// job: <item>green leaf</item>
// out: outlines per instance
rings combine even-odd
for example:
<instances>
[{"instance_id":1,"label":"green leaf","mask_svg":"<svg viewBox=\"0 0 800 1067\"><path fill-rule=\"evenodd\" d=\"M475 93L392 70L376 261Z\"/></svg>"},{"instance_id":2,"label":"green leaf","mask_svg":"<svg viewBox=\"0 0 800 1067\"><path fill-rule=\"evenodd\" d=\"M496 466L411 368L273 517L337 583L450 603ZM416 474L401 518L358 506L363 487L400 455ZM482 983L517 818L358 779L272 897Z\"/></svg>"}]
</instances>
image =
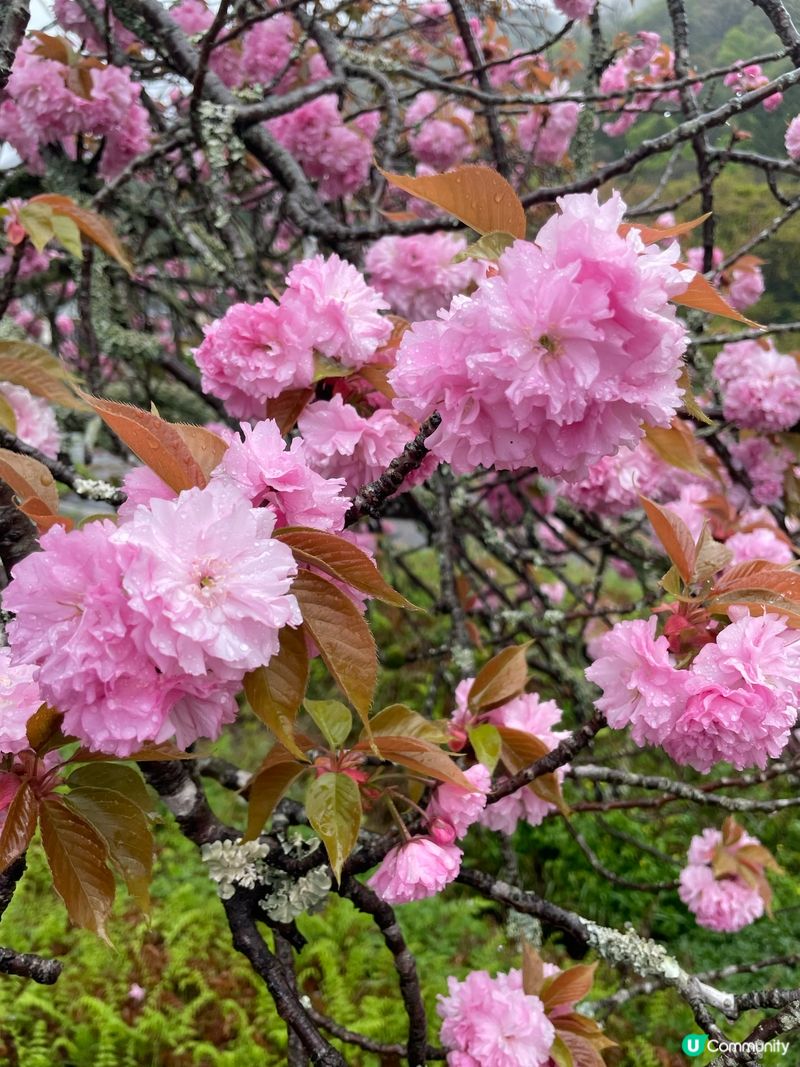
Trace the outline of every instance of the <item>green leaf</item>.
<instances>
[{"instance_id":1,"label":"green leaf","mask_svg":"<svg viewBox=\"0 0 800 1067\"><path fill-rule=\"evenodd\" d=\"M35 832L39 806L39 802L28 782L20 785L7 811L0 838L0 874L25 852Z\"/></svg>"},{"instance_id":2,"label":"green leaf","mask_svg":"<svg viewBox=\"0 0 800 1067\"><path fill-rule=\"evenodd\" d=\"M342 747L347 739L352 728L352 715L349 708L339 701L333 700L314 701L306 699L303 706L320 730L332 749L338 749Z\"/></svg>"},{"instance_id":3,"label":"green leaf","mask_svg":"<svg viewBox=\"0 0 800 1067\"><path fill-rule=\"evenodd\" d=\"M475 712L485 712L502 705L523 692L527 679L527 668L526 655L530 642L520 645L509 646L496 655L480 670L471 687L468 700L469 708Z\"/></svg>"},{"instance_id":4,"label":"green leaf","mask_svg":"<svg viewBox=\"0 0 800 1067\"><path fill-rule=\"evenodd\" d=\"M354 373L353 368L346 366L339 361L330 359L318 352L314 352L313 360L314 366L314 371L313 382L316 383L325 379L330 378L348 377Z\"/></svg>"},{"instance_id":5,"label":"green leaf","mask_svg":"<svg viewBox=\"0 0 800 1067\"><path fill-rule=\"evenodd\" d=\"M14 411L10 404L4 395L0 392L0 426L9 431L16 434L17 425Z\"/></svg>"},{"instance_id":6,"label":"green leaf","mask_svg":"<svg viewBox=\"0 0 800 1067\"><path fill-rule=\"evenodd\" d=\"M301 628L284 627L281 631L279 650L266 667L258 668L245 676L244 687L247 698L254 712L270 729L281 744L298 759L305 760L306 756L298 747L294 739L294 724L305 695L309 671L309 662L305 636Z\"/></svg>"},{"instance_id":7,"label":"green leaf","mask_svg":"<svg viewBox=\"0 0 800 1067\"><path fill-rule=\"evenodd\" d=\"M52 209L47 206L28 203L17 212L19 220L37 251L41 252L54 235Z\"/></svg>"},{"instance_id":8,"label":"green leaf","mask_svg":"<svg viewBox=\"0 0 800 1067\"><path fill-rule=\"evenodd\" d=\"M83 251L80 231L77 225L71 218L61 215L52 215L52 227L54 234L66 251L79 260L83 260Z\"/></svg>"},{"instance_id":9,"label":"green leaf","mask_svg":"<svg viewBox=\"0 0 800 1067\"><path fill-rule=\"evenodd\" d=\"M81 766L72 772L67 780L71 789L84 788L93 788L117 791L146 813L155 812L156 806L153 795L148 788L140 772L133 767L124 764L108 762L96 762Z\"/></svg>"},{"instance_id":10,"label":"green leaf","mask_svg":"<svg viewBox=\"0 0 800 1067\"><path fill-rule=\"evenodd\" d=\"M52 796L41 802L40 821L42 841L56 891L64 901L70 918L77 926L91 930L108 942L106 923L110 914L116 889L113 875L107 864L108 851L105 841L98 831L80 814L69 807L61 797Z\"/></svg>"},{"instance_id":11,"label":"green leaf","mask_svg":"<svg viewBox=\"0 0 800 1067\"><path fill-rule=\"evenodd\" d=\"M502 745L501 737L496 727L488 722L477 726L468 728L467 733L471 744L479 761L487 767L490 772L494 771L500 758Z\"/></svg>"},{"instance_id":12,"label":"green leaf","mask_svg":"<svg viewBox=\"0 0 800 1067\"><path fill-rule=\"evenodd\" d=\"M560 1036L556 1034L554 1041L550 1049L549 1055L556 1065L556 1067L574 1067L574 1062L570 1050Z\"/></svg>"},{"instance_id":13,"label":"green leaf","mask_svg":"<svg viewBox=\"0 0 800 1067\"><path fill-rule=\"evenodd\" d=\"M514 242L515 238L510 234L504 231L493 231L484 235L478 240L456 255L452 261L454 265L471 259L495 261L499 259L502 253Z\"/></svg>"},{"instance_id":14,"label":"green leaf","mask_svg":"<svg viewBox=\"0 0 800 1067\"><path fill-rule=\"evenodd\" d=\"M394 735L420 738L433 744L447 744L450 735L443 723L431 721L412 709L402 704L392 704L384 708L370 719L370 728L373 735Z\"/></svg>"},{"instance_id":15,"label":"green leaf","mask_svg":"<svg viewBox=\"0 0 800 1067\"><path fill-rule=\"evenodd\" d=\"M310 824L323 840L337 881L340 880L343 864L356 845L362 817L361 800L358 786L348 775L341 773L327 773L312 781L306 793L305 805Z\"/></svg>"},{"instance_id":16,"label":"green leaf","mask_svg":"<svg viewBox=\"0 0 800 1067\"><path fill-rule=\"evenodd\" d=\"M88 821L105 841L111 860L119 870L131 895L143 912L149 910L149 888L152 875L154 842L147 815L135 800L111 788L83 786L72 789L65 801L66 805ZM118 766L112 769L127 771L132 769Z\"/></svg>"}]
</instances>

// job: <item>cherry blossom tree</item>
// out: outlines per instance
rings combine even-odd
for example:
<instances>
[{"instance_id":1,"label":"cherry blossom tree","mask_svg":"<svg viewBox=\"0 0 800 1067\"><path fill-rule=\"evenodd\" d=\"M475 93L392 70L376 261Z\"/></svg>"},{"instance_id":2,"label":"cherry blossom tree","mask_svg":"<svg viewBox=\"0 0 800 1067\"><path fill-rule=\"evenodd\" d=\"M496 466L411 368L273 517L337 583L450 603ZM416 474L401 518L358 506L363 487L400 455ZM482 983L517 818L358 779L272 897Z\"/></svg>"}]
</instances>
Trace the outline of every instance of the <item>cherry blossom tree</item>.
<instances>
[{"instance_id":1,"label":"cherry blossom tree","mask_svg":"<svg viewBox=\"0 0 800 1067\"><path fill-rule=\"evenodd\" d=\"M590 866L611 882L643 894L676 893L700 926L729 936L769 916L778 860L758 838L760 823L797 804L800 590L797 571L800 369L790 341L800 322L755 322L770 241L800 208L799 34L782 0L752 0L773 49L712 68L695 59L684 0L665 0L668 36L592 0L517 3L316 3L303 0L52 0L52 25L30 30L28 0L8 0L0 14L0 215L0 551L4 634L0 702L0 917L25 872L27 850L41 848L70 920L104 938L118 880L145 910L153 861L153 813L163 804L204 859L237 948L263 981L287 1027L289 1064L346 1064L348 1047L455 1067L599 1067L612 1046L614 1007L669 987L691 1008L698 1027L721 1044L746 1011L760 1013L748 1041L770 1040L800 1027L800 990L773 985L740 994L683 967L661 944L628 926L611 927L521 883L514 864L516 828L563 819ZM298 989L294 965L305 944L295 919L334 893L373 919L393 960L409 1028L401 1050L348 1029ZM457 885L564 935L591 964L521 943L518 968L450 977L435 1019L426 1018L420 974L394 910ZM604 866L580 830L586 818L671 804L697 811L697 835L657 855L681 872L672 882L643 882ZM721 243L719 193L732 167L749 170L776 207L772 224ZM247 770L218 758L209 744L254 714L264 743ZM52 984L63 965L19 948L0 949L0 972ZM239 826L223 820L208 802L210 778L248 801ZM748 121L782 115L786 142L763 152ZM491 866L469 844L477 826L501 840L507 866ZM624 989L604 1001L590 998L596 964L619 972ZM380 618L405 639L401 664L373 639ZM400 686L413 654L426 686L416 705ZM757 1063L750 1051L720 1051L717 1066ZM434 553L433 578L416 564Z\"/></svg>"}]
</instances>

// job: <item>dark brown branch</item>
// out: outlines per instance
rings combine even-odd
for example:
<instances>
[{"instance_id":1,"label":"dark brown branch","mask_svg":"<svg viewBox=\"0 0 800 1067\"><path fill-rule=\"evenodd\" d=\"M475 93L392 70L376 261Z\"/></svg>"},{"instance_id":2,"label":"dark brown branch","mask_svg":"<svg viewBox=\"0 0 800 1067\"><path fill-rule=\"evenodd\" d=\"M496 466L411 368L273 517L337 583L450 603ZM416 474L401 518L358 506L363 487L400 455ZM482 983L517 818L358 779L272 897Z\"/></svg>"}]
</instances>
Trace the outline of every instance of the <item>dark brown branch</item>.
<instances>
[{"instance_id":1,"label":"dark brown branch","mask_svg":"<svg viewBox=\"0 0 800 1067\"><path fill-rule=\"evenodd\" d=\"M79 495L89 499L100 500L119 507L127 498L126 493L122 490L103 482L83 478L73 468L59 460L50 457L23 441L7 429L0 427L0 447L34 459L46 467L56 480L66 485Z\"/></svg>"},{"instance_id":2,"label":"dark brown branch","mask_svg":"<svg viewBox=\"0 0 800 1067\"><path fill-rule=\"evenodd\" d=\"M560 743L546 755L516 774L500 782L488 797L488 803L492 803L509 795L537 778L554 771L568 763L577 753L587 746L593 738L606 723L605 717L597 710L588 721Z\"/></svg>"},{"instance_id":3,"label":"dark brown branch","mask_svg":"<svg viewBox=\"0 0 800 1067\"><path fill-rule=\"evenodd\" d=\"M6 0L4 5L5 10L0 14L0 95L2 94L10 75L16 53L23 39L30 18L29 0Z\"/></svg>"},{"instance_id":4,"label":"dark brown branch","mask_svg":"<svg viewBox=\"0 0 800 1067\"><path fill-rule=\"evenodd\" d=\"M377 515L385 501L399 489L409 474L420 467L429 451L425 444L428 437L437 429L441 422L441 416L435 412L422 423L414 439L406 445L401 455L392 460L387 469L380 477L363 487L357 494L345 517L345 526L351 525L364 515Z\"/></svg>"},{"instance_id":5,"label":"dark brown branch","mask_svg":"<svg viewBox=\"0 0 800 1067\"><path fill-rule=\"evenodd\" d=\"M234 896L223 902L232 936L234 948L246 957L255 971L263 980L275 1002L277 1010L283 1020L298 1036L312 1063L321 1067L346 1067L346 1062L338 1051L323 1038L294 990L281 962L267 947L257 927L253 912L253 902L248 895L237 892Z\"/></svg>"},{"instance_id":6,"label":"dark brown branch","mask_svg":"<svg viewBox=\"0 0 800 1067\"><path fill-rule=\"evenodd\" d=\"M371 916L380 930L387 947L392 954L398 975L401 994L409 1021L409 1031L407 1051L409 1067L424 1067L427 1056L427 1019L414 957L408 949L392 908L378 897L370 888L349 876L343 875L340 893L351 900L359 910Z\"/></svg>"},{"instance_id":7,"label":"dark brown branch","mask_svg":"<svg viewBox=\"0 0 800 1067\"><path fill-rule=\"evenodd\" d=\"M450 0L450 6L463 44L478 84L485 93L492 95L492 85L485 67L485 62L480 42L476 39L468 16L461 0ZM495 163L499 172L507 179L510 175L510 168L507 150L503 134L494 104L490 102L486 104L485 113Z\"/></svg>"}]
</instances>

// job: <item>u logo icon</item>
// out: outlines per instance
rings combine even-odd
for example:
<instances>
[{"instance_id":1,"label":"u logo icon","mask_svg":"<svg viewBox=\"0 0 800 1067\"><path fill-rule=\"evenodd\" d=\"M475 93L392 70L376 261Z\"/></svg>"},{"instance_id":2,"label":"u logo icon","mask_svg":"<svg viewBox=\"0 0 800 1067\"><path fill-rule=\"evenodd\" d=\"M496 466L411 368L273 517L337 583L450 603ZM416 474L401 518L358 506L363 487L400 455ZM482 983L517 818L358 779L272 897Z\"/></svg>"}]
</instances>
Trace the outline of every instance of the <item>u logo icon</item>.
<instances>
[{"instance_id":1,"label":"u logo icon","mask_svg":"<svg viewBox=\"0 0 800 1067\"><path fill-rule=\"evenodd\" d=\"M683 1038L682 1045L682 1051L688 1056L692 1057L699 1056L704 1050L708 1040L707 1035L688 1034Z\"/></svg>"}]
</instances>

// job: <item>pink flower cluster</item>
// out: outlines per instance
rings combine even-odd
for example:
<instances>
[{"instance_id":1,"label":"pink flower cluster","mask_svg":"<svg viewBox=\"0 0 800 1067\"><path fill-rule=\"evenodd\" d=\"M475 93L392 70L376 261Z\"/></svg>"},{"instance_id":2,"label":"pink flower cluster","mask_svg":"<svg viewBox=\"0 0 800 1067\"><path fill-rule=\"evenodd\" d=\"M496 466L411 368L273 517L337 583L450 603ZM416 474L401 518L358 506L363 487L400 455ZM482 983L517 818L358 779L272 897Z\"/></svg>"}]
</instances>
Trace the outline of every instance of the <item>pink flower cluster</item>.
<instances>
[{"instance_id":1,"label":"pink flower cluster","mask_svg":"<svg viewBox=\"0 0 800 1067\"><path fill-rule=\"evenodd\" d=\"M783 498L785 474L794 461L794 457L789 449L762 436L754 435L730 442L729 451L736 468L747 472L752 484L752 496L758 504L768 505L777 503Z\"/></svg>"},{"instance_id":2,"label":"pink flower cluster","mask_svg":"<svg viewBox=\"0 0 800 1067\"><path fill-rule=\"evenodd\" d=\"M800 420L800 365L794 356L779 354L771 340L734 342L724 345L714 362L714 374L720 385L725 418L744 428L772 432L787 430Z\"/></svg>"},{"instance_id":3,"label":"pink flower cluster","mask_svg":"<svg viewBox=\"0 0 800 1067\"><path fill-rule=\"evenodd\" d=\"M674 77L673 55L657 33L642 31L636 34L630 47L604 71L600 81L600 91L606 94L633 90L652 86ZM640 114L677 101L679 96L676 90L658 93L651 91L637 93L631 97L617 97L604 103L601 107L618 115L614 120L603 125L604 132L611 136L619 136L627 132L635 123Z\"/></svg>"},{"instance_id":4,"label":"pink flower cluster","mask_svg":"<svg viewBox=\"0 0 800 1067\"><path fill-rule=\"evenodd\" d=\"M575 20L585 18L594 10L597 0L555 0L555 5L567 18Z\"/></svg>"},{"instance_id":5,"label":"pink flower cluster","mask_svg":"<svg viewBox=\"0 0 800 1067\"><path fill-rule=\"evenodd\" d=\"M343 493L344 484L341 479L325 479L309 465L303 440L296 438L287 446L276 423L270 419L252 426L242 423L241 436L221 427L228 439L228 448L220 464L212 474L212 482L234 486L255 507L268 507L274 516L276 527L302 525L330 532L339 532L343 529L344 516L351 502ZM123 479L127 498L119 510L119 515L126 520L132 516L139 505L150 505L153 500L173 500L177 494L148 467L135 467Z\"/></svg>"},{"instance_id":6,"label":"pink flower cluster","mask_svg":"<svg viewBox=\"0 0 800 1067\"><path fill-rule=\"evenodd\" d=\"M542 701L537 693L526 693L487 714L486 721L497 726L503 726L533 735L551 749L568 736L568 732L554 729L561 722L562 712L553 700ZM488 805L480 817L481 824L493 830L502 832L508 835L513 834L519 821L526 821L532 826L537 826L555 809L553 804L537 795L531 788L525 786L515 792ZM562 782L567 769L565 765L555 772L557 779Z\"/></svg>"},{"instance_id":7,"label":"pink flower cluster","mask_svg":"<svg viewBox=\"0 0 800 1067\"><path fill-rule=\"evenodd\" d=\"M727 761L739 770L752 766L765 767L767 758L776 758L783 750L795 721L800 700L800 638L781 617L771 613L751 617L744 608L730 608L732 622L698 652L689 669L677 669L666 636L656 636L657 619L625 621L618 623L598 641L599 656L585 674L604 691L596 703L614 729L630 726L632 738L639 745L661 745L674 760L706 773L716 762Z\"/></svg>"},{"instance_id":8,"label":"pink flower cluster","mask_svg":"<svg viewBox=\"0 0 800 1067\"><path fill-rule=\"evenodd\" d=\"M604 457L590 467L585 478L578 482L564 483L559 488L564 497L581 509L597 515L615 517L640 506L640 495L660 499L675 480L675 469L667 466L643 440L634 448L623 447L614 455Z\"/></svg>"},{"instance_id":9,"label":"pink flower cluster","mask_svg":"<svg viewBox=\"0 0 800 1067\"><path fill-rule=\"evenodd\" d=\"M480 282L473 297L457 297L440 319L415 324L401 339L396 366L389 378L397 395L396 406L420 421L437 408L443 422L429 440L431 450L461 473L481 466L512 470L535 466L544 474L581 479L590 465L624 445L632 446L642 437L642 422L667 426L680 403L679 376L687 334L668 299L684 290L692 276L674 266L679 253L675 243L666 250L644 243L635 229L619 235L626 205L616 193L603 205L594 193L560 198L560 211L541 228L535 242L517 241L500 256L495 273Z\"/></svg>"},{"instance_id":10,"label":"pink flower cluster","mask_svg":"<svg viewBox=\"0 0 800 1067\"><path fill-rule=\"evenodd\" d=\"M522 971L513 968L508 974L500 973L493 977L486 971L472 971L463 982L452 976L448 978L448 994L438 996L437 1012L443 1020L440 1037L444 1045L450 1049L447 1060L450 1067L547 1067L552 1063L550 1053L556 1034L539 997L524 993ZM545 965L546 977L559 969Z\"/></svg>"},{"instance_id":11,"label":"pink flower cluster","mask_svg":"<svg viewBox=\"0 0 800 1067\"><path fill-rule=\"evenodd\" d=\"M526 693L489 712L477 717L471 712L468 705L469 695L474 679L469 677L458 684L455 694L455 706L449 725L453 747L462 748L467 738L467 728L480 722L506 727L533 735L552 749L566 736L566 732L554 729L561 721L562 711L552 700L542 701L537 693ZM475 820L493 830L509 834L514 832L519 821L526 821L533 826L539 825L555 808L551 803L539 797L528 786L480 809ZM555 771L559 781L563 780L566 770L566 766ZM482 788L480 781L476 778L472 782ZM470 773L478 775L474 767Z\"/></svg>"},{"instance_id":12,"label":"pink flower cluster","mask_svg":"<svg viewBox=\"0 0 800 1067\"><path fill-rule=\"evenodd\" d=\"M478 820L486 804L486 797L491 785L491 777L487 769L478 763L464 772L473 787L472 792L453 784L440 784L436 789L426 811L429 836L413 838L389 851L367 884L388 904L399 904L429 897L436 894L457 877L461 865L462 851L453 843L465 835L470 826Z\"/></svg>"},{"instance_id":13,"label":"pink flower cluster","mask_svg":"<svg viewBox=\"0 0 800 1067\"><path fill-rule=\"evenodd\" d=\"M559 101L548 105L535 106L520 119L517 130L520 146L531 155L532 162L538 166L554 165L560 162L566 154L575 134L581 109L581 105L573 101ZM547 90L549 95L556 96L568 90L568 83L560 79L555 79Z\"/></svg>"},{"instance_id":14,"label":"pink flower cluster","mask_svg":"<svg viewBox=\"0 0 800 1067\"><path fill-rule=\"evenodd\" d=\"M140 102L141 87L132 81L129 69L100 64L86 68L90 86L85 96L78 87L83 85L74 67L37 54L34 43L28 43L18 50L6 89L6 97L0 105L0 140L7 140L35 173L41 173L44 165L39 150L48 144L63 143L68 153L74 157L76 152L75 135L105 140L99 169L102 177L113 178L134 158L148 149L150 136L148 114Z\"/></svg>"},{"instance_id":15,"label":"pink flower cluster","mask_svg":"<svg viewBox=\"0 0 800 1067\"><path fill-rule=\"evenodd\" d=\"M380 898L390 905L407 903L435 895L456 878L461 867L462 851L452 843L454 839L452 829L449 834L443 832L441 843L432 837L416 837L390 850L367 883Z\"/></svg>"},{"instance_id":16,"label":"pink flower cluster","mask_svg":"<svg viewBox=\"0 0 800 1067\"><path fill-rule=\"evenodd\" d=\"M390 236L379 239L368 250L365 259L365 268L371 285L380 292L397 314L411 321L434 318L440 309L448 307L453 296L479 280L485 273L485 267L477 260L469 259L457 264L453 264L453 258L466 248L465 238L443 233L432 233L406 237Z\"/></svg>"},{"instance_id":17,"label":"pink flower cluster","mask_svg":"<svg viewBox=\"0 0 800 1067\"><path fill-rule=\"evenodd\" d=\"M724 271L719 278L714 279L714 284L720 287L725 297L734 308L742 310L757 302L763 294L765 286L763 275L758 261L753 257L743 257ZM691 247L686 254L686 262L693 269L699 272L703 272L704 250L700 247ZM724 260L723 250L715 246L712 256L712 265L714 269L718 268Z\"/></svg>"},{"instance_id":18,"label":"pink flower cluster","mask_svg":"<svg viewBox=\"0 0 800 1067\"><path fill-rule=\"evenodd\" d=\"M14 415L16 426L15 432L20 439L49 456L55 458L60 447L60 435L55 414L51 406L42 398L34 395L25 387L4 381L0 385L0 394L8 403Z\"/></svg>"},{"instance_id":19,"label":"pink flower cluster","mask_svg":"<svg viewBox=\"0 0 800 1067\"><path fill-rule=\"evenodd\" d=\"M369 175L373 152L372 139L377 129L376 115L366 115L347 125L339 111L336 94L325 94L286 114L272 120L267 124L272 134L298 161L309 178L317 182L320 195L325 201L352 195L366 183Z\"/></svg>"},{"instance_id":20,"label":"pink flower cluster","mask_svg":"<svg viewBox=\"0 0 800 1067\"><path fill-rule=\"evenodd\" d=\"M321 255L299 263L288 273L286 290L277 304L269 298L255 305L241 303L231 306L222 318L206 326L204 342L193 352L201 372L203 389L223 400L232 415L243 418L263 417L265 401L287 390L311 386L315 376L315 354L355 370L375 359L376 352L391 334L391 322L379 313L388 307L378 292L368 286L357 269L334 255L324 259Z\"/></svg>"},{"instance_id":21,"label":"pink flower cluster","mask_svg":"<svg viewBox=\"0 0 800 1067\"><path fill-rule=\"evenodd\" d=\"M325 478L313 470L306 455L306 446L300 438L295 438L287 448L277 424L271 420L266 420L253 427L242 424L243 441L237 438L231 443L213 477L231 481L255 507L267 505L275 512L277 527L299 525L334 532L341 531L350 501L343 493L345 485L343 479Z\"/></svg>"},{"instance_id":22,"label":"pink flower cluster","mask_svg":"<svg viewBox=\"0 0 800 1067\"><path fill-rule=\"evenodd\" d=\"M791 159L796 160L800 159L800 114L791 120L785 134L785 145L787 153Z\"/></svg>"},{"instance_id":23,"label":"pink flower cluster","mask_svg":"<svg viewBox=\"0 0 800 1067\"><path fill-rule=\"evenodd\" d=\"M679 897L695 916L699 925L717 932L734 933L763 916L765 907L763 899L757 888L738 875L716 876L712 868L714 853L722 846L723 836L718 830L706 827L701 834L693 837L689 848L687 865L680 873ZM744 832L733 845L726 846L734 853L740 848L761 843Z\"/></svg>"},{"instance_id":24,"label":"pink flower cluster","mask_svg":"<svg viewBox=\"0 0 800 1067\"><path fill-rule=\"evenodd\" d=\"M0 755L14 754L23 751L29 747L26 731L27 722L39 709L44 702L35 678L36 668L29 664L13 664L9 650L5 648L0 648Z\"/></svg>"},{"instance_id":25,"label":"pink flower cluster","mask_svg":"<svg viewBox=\"0 0 800 1067\"><path fill-rule=\"evenodd\" d=\"M41 538L42 549L18 563L3 598L5 608L17 614L8 627L13 663L35 665L42 697L65 714L64 729L94 750L127 755L147 741L160 741L173 736L183 748L199 736L213 736L237 714L236 696L246 672L268 662L277 649L279 629L301 623L298 605L288 591L297 569L290 549L270 536L276 519L270 508L255 508L232 484L214 481L205 488L185 491L172 500L152 499L149 507L140 506L118 527L109 521L93 522L69 533L56 525Z\"/></svg>"},{"instance_id":26,"label":"pink flower cluster","mask_svg":"<svg viewBox=\"0 0 800 1067\"><path fill-rule=\"evenodd\" d=\"M723 79L724 85L734 89L737 95L749 92L768 84L770 79L764 74L760 64L751 64L730 72ZM777 109L783 101L783 95L780 91L765 98L762 102L765 111L771 112Z\"/></svg>"},{"instance_id":27,"label":"pink flower cluster","mask_svg":"<svg viewBox=\"0 0 800 1067\"><path fill-rule=\"evenodd\" d=\"M344 402L340 393L328 400L316 401L307 406L299 417L298 424L304 444L304 453L309 464L327 478L344 479L346 493L353 495L362 487L382 474L391 461L402 453L404 447L414 436L416 429L408 420L389 409L378 409L367 415L361 415L353 405ZM426 478L435 461L428 461L414 474Z\"/></svg>"},{"instance_id":28,"label":"pink flower cluster","mask_svg":"<svg viewBox=\"0 0 800 1067\"><path fill-rule=\"evenodd\" d=\"M405 116L409 147L417 161L439 172L447 170L466 160L472 153L474 148L472 135L473 113L470 109L458 104L440 102L434 92L425 91L418 94L407 110Z\"/></svg>"}]
</instances>

